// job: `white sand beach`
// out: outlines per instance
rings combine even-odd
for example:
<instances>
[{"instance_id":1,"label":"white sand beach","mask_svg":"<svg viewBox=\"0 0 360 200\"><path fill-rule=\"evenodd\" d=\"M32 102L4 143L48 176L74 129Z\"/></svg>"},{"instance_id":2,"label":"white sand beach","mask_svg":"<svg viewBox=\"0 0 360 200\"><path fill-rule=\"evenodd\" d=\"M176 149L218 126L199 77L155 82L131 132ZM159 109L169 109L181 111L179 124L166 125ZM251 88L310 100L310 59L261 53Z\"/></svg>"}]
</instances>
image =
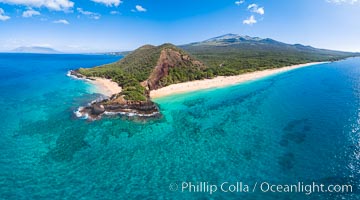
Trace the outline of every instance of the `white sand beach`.
<instances>
[{"instance_id":1,"label":"white sand beach","mask_svg":"<svg viewBox=\"0 0 360 200\"><path fill-rule=\"evenodd\" d=\"M150 92L150 98L157 98L175 94L190 92L200 90L227 86L242 83L248 81L254 80L268 76L304 67L320 64L326 63L328 62L312 62L314 63L309 63L290 66L280 68L263 70L264 71L259 71L233 76L219 76L212 79L199 80L170 85Z\"/></svg>"},{"instance_id":2,"label":"white sand beach","mask_svg":"<svg viewBox=\"0 0 360 200\"><path fill-rule=\"evenodd\" d=\"M122 90L122 88L115 82L109 79L101 78L90 77L91 79L92 80L87 79L85 80L89 80L88 81L96 86L97 92L98 92L104 95L109 97L113 95L114 94L120 93Z\"/></svg>"}]
</instances>

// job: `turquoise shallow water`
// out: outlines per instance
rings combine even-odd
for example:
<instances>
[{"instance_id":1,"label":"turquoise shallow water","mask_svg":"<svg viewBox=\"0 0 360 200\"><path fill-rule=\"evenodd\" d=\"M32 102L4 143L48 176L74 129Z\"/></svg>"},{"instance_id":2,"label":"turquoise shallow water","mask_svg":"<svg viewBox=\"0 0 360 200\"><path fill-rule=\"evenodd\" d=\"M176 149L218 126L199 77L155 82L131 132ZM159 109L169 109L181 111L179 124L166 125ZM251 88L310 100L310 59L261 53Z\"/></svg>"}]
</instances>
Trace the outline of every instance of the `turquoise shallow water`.
<instances>
[{"instance_id":1,"label":"turquoise shallow water","mask_svg":"<svg viewBox=\"0 0 360 200\"><path fill-rule=\"evenodd\" d=\"M164 116L160 119L147 122L126 120L120 117L107 118L93 122L74 118L73 110L99 95L92 92L91 86L81 81L66 77L67 70L80 67L89 67L118 60L116 57L93 55L44 55L0 54L0 103L2 111L0 125L0 199L359 199L360 149L360 59L353 59L294 70L282 74L235 86L156 99ZM265 181L278 184L310 183L314 181L324 184L351 184L355 188L352 193L341 194L265 193L257 190L253 193L237 192L217 192L213 193L181 191L181 182L205 182L216 185L226 182L241 182L251 185ZM175 188L178 184L177 191L170 191Z\"/></svg>"}]
</instances>

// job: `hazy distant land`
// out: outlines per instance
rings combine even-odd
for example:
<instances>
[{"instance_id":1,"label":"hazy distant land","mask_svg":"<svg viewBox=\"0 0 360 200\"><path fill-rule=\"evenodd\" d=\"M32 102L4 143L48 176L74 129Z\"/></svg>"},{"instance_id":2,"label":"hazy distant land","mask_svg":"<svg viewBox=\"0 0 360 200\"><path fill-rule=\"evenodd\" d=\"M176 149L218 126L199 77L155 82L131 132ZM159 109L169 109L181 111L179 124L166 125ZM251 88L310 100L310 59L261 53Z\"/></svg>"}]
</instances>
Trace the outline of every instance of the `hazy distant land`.
<instances>
[{"instance_id":1,"label":"hazy distant land","mask_svg":"<svg viewBox=\"0 0 360 200\"><path fill-rule=\"evenodd\" d=\"M23 47L19 47L11 51L11 52L18 53L31 53L48 54L58 54L63 52L61 52L56 50L49 47L30 46L21 46Z\"/></svg>"}]
</instances>

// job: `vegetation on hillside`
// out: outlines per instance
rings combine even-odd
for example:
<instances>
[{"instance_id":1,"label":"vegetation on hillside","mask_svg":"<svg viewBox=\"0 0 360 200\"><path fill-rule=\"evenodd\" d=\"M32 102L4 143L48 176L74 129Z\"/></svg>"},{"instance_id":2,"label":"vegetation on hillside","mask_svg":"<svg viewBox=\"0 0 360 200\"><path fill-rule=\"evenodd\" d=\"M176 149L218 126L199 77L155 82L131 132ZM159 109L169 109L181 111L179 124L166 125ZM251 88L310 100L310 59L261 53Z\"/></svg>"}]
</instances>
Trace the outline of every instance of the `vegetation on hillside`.
<instances>
[{"instance_id":1,"label":"vegetation on hillside","mask_svg":"<svg viewBox=\"0 0 360 200\"><path fill-rule=\"evenodd\" d=\"M225 76L236 75L243 73L272 68L277 68L297 64L321 61L333 61L353 56L358 56L359 54L318 49L309 46L297 45L291 45L268 39L252 38L247 36L220 40L208 41L181 46L181 49L171 44L165 44L158 46L146 45L130 53L124 58L117 62L93 68L86 69L82 68L77 71L86 76L102 77L111 79L119 84L123 89L122 94L126 100L146 101L148 98L148 90L140 84L148 79L153 72L159 61L161 52L165 49L170 49L180 54L178 55L189 57L193 62L175 61L176 66L169 67L167 76L161 77L157 84L162 87L176 83L215 77L221 75ZM194 62L198 62L202 65L195 65ZM198 58L201 62L197 61Z\"/></svg>"},{"instance_id":2,"label":"vegetation on hillside","mask_svg":"<svg viewBox=\"0 0 360 200\"><path fill-rule=\"evenodd\" d=\"M162 50L166 49L170 49L180 53L183 56L190 56L184 51L171 44L165 44L158 46L146 45L136 50L117 62L93 68L80 68L78 72L88 77L102 77L111 79L119 84L123 89L122 94L126 100L132 100L143 101L147 100L147 91L140 83L147 80L157 64ZM161 87L176 83L214 77L208 75L207 71L190 63L179 63L179 65L169 70L169 75L160 80Z\"/></svg>"},{"instance_id":3,"label":"vegetation on hillside","mask_svg":"<svg viewBox=\"0 0 360 200\"><path fill-rule=\"evenodd\" d=\"M198 43L180 46L182 48L196 57L206 64L213 72L215 76L222 75L229 75L238 74L260 70L287 66L312 62L329 61L333 61L357 55L354 53L317 49L309 46L297 45L291 45L279 42L269 39L262 40L254 40L238 42L233 43L229 40L224 46L224 43Z\"/></svg>"}]
</instances>

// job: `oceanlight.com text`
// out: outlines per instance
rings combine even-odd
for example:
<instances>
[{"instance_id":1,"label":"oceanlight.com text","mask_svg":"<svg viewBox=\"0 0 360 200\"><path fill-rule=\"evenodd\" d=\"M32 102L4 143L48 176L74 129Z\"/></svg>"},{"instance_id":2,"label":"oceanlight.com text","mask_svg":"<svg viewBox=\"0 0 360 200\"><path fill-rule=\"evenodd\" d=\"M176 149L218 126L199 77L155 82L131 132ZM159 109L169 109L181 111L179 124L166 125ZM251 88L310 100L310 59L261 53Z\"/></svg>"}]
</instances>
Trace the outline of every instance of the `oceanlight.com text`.
<instances>
[{"instance_id":1,"label":"oceanlight.com text","mask_svg":"<svg viewBox=\"0 0 360 200\"><path fill-rule=\"evenodd\" d=\"M213 194L218 192L227 193L252 193L256 192L269 193L302 193L306 195L310 195L314 193L353 193L353 186L350 184L324 184L315 182L307 183L302 182L298 182L294 184L276 184L269 182L263 181L265 182L255 182L251 184L246 183L242 182L224 182L219 184L215 184L210 182L189 182L171 183L168 188L172 191L176 191L194 193L204 193Z\"/></svg>"}]
</instances>

